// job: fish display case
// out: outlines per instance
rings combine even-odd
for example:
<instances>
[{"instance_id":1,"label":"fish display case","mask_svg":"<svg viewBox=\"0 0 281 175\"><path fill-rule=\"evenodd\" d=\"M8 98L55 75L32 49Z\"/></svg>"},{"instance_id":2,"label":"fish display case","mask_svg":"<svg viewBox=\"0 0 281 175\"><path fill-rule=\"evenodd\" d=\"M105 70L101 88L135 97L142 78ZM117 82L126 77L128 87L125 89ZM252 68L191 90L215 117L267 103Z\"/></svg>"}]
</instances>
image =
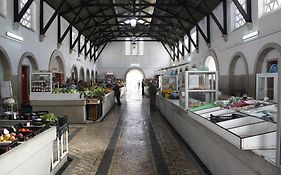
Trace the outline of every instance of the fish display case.
<instances>
[{"instance_id":1,"label":"fish display case","mask_svg":"<svg viewBox=\"0 0 281 175\"><path fill-rule=\"evenodd\" d=\"M277 126L275 122L264 117L256 115L252 112L255 111L258 113L265 111L274 110L274 105L266 105L255 108L250 108L252 109L238 111L233 109L227 109L220 107L215 107L203 110L193 111L188 111L190 116L194 119L203 124L208 128L213 131L217 134L237 147L242 150L268 149L272 149L276 148L276 136Z\"/></svg>"}]
</instances>

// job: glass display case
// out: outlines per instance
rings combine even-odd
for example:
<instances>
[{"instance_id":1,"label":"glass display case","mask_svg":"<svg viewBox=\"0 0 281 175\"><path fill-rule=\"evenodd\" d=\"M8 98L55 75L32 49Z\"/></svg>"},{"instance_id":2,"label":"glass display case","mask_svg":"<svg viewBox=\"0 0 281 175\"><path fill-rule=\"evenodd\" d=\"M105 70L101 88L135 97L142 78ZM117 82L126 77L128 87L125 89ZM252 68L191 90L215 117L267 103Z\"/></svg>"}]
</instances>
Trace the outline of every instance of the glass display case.
<instances>
[{"instance_id":1,"label":"glass display case","mask_svg":"<svg viewBox=\"0 0 281 175\"><path fill-rule=\"evenodd\" d=\"M50 72L32 72L34 73L30 73L30 93L52 93L52 73Z\"/></svg>"},{"instance_id":2,"label":"glass display case","mask_svg":"<svg viewBox=\"0 0 281 175\"><path fill-rule=\"evenodd\" d=\"M169 98L173 96L172 93L174 93L178 92L178 76L172 75L166 75L162 76L159 76L159 84L161 95L167 98ZM176 94L175 96L177 96Z\"/></svg>"},{"instance_id":3,"label":"glass display case","mask_svg":"<svg viewBox=\"0 0 281 175\"><path fill-rule=\"evenodd\" d=\"M179 74L179 101L180 105L186 109L189 108L197 107L211 103L212 103L217 100L218 84L218 73L214 71L186 71L186 72Z\"/></svg>"},{"instance_id":4,"label":"glass display case","mask_svg":"<svg viewBox=\"0 0 281 175\"><path fill-rule=\"evenodd\" d=\"M227 109L216 107L208 109L194 112L190 111L191 115L195 119L201 123L204 123L204 125L242 150L268 149L272 149L276 148L276 133L277 127L276 123L269 121L263 119L246 113L242 113L231 109ZM263 109L268 109L272 107L272 104L271 106L252 109L253 110L261 111ZM218 120L214 120L215 117Z\"/></svg>"},{"instance_id":5,"label":"glass display case","mask_svg":"<svg viewBox=\"0 0 281 175\"><path fill-rule=\"evenodd\" d=\"M278 74L276 73L261 73L256 75L256 99L258 100L262 100L266 99L271 100L275 102L277 102L277 88Z\"/></svg>"}]
</instances>

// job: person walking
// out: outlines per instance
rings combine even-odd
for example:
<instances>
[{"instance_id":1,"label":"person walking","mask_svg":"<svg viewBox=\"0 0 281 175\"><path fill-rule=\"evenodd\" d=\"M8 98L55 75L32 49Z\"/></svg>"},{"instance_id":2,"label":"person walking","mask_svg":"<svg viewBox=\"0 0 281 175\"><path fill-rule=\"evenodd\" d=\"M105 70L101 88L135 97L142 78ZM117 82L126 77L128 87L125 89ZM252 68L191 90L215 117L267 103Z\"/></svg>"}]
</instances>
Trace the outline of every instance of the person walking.
<instances>
[{"instance_id":1,"label":"person walking","mask_svg":"<svg viewBox=\"0 0 281 175\"><path fill-rule=\"evenodd\" d=\"M142 96L144 96L144 85L145 87L144 79L143 79L141 84L142 86Z\"/></svg>"},{"instance_id":2,"label":"person walking","mask_svg":"<svg viewBox=\"0 0 281 175\"><path fill-rule=\"evenodd\" d=\"M120 87L118 83L119 82L116 82L114 88L113 86L114 94L115 96L117 101L117 105L121 105L120 98L121 92L120 91Z\"/></svg>"},{"instance_id":3,"label":"person walking","mask_svg":"<svg viewBox=\"0 0 281 175\"><path fill-rule=\"evenodd\" d=\"M156 86L155 86L153 81L152 80L149 84L148 91L149 91L150 105L150 111L155 111L156 109L155 100L156 102L156 96L157 90Z\"/></svg>"}]
</instances>

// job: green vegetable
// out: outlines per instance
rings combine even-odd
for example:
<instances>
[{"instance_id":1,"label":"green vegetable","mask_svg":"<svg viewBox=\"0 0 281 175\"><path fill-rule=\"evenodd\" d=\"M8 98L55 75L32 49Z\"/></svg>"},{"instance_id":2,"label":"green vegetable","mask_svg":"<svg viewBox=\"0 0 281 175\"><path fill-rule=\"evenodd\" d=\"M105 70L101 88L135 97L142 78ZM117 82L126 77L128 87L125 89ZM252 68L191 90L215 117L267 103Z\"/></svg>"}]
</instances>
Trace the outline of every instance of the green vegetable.
<instances>
[{"instance_id":1,"label":"green vegetable","mask_svg":"<svg viewBox=\"0 0 281 175\"><path fill-rule=\"evenodd\" d=\"M48 114L41 115L40 118L45 121L48 122L52 123L56 123L58 121L58 117L56 116L52 113L48 113Z\"/></svg>"}]
</instances>

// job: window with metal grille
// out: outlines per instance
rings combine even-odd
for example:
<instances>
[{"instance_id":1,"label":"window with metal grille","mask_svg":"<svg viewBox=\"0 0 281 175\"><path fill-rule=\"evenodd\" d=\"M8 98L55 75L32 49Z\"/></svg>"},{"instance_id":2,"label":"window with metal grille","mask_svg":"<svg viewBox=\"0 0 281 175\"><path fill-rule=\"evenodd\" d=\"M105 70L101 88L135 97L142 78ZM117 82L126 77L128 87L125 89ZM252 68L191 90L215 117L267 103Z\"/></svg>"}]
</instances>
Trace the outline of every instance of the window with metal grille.
<instances>
[{"instance_id":1,"label":"window with metal grille","mask_svg":"<svg viewBox=\"0 0 281 175\"><path fill-rule=\"evenodd\" d=\"M195 42L196 45L197 37L197 31L195 30L191 35L192 40ZM195 51L195 47L192 43L191 46L191 52Z\"/></svg>"},{"instance_id":2,"label":"window with metal grille","mask_svg":"<svg viewBox=\"0 0 281 175\"><path fill-rule=\"evenodd\" d=\"M132 48L132 55L137 56L138 54L138 42L134 42L131 44Z\"/></svg>"},{"instance_id":3,"label":"window with metal grille","mask_svg":"<svg viewBox=\"0 0 281 175\"><path fill-rule=\"evenodd\" d=\"M245 20L240 12L234 3L232 3L232 4L234 8L234 16L233 14L234 20L233 20L234 22L234 29L238 28L242 26L246 23ZM238 1L244 10L246 9L246 0L238 0Z\"/></svg>"},{"instance_id":4,"label":"window with metal grille","mask_svg":"<svg viewBox=\"0 0 281 175\"><path fill-rule=\"evenodd\" d=\"M139 50L139 55L143 56L144 54L144 43L143 38L140 38L138 44L139 49L138 47Z\"/></svg>"},{"instance_id":5,"label":"window with metal grille","mask_svg":"<svg viewBox=\"0 0 281 175\"><path fill-rule=\"evenodd\" d=\"M85 36L81 35L80 40L80 48L82 48L85 42L84 43L85 39L84 41L84 37ZM84 55L84 51L83 53L84 50L85 49L81 50L81 54Z\"/></svg>"},{"instance_id":6,"label":"window with metal grille","mask_svg":"<svg viewBox=\"0 0 281 175\"><path fill-rule=\"evenodd\" d=\"M76 35L78 35L74 32L72 32L72 37L71 35L72 39L73 44L76 38ZM76 48L77 44L73 49L73 51L76 51Z\"/></svg>"},{"instance_id":7,"label":"window with metal grille","mask_svg":"<svg viewBox=\"0 0 281 175\"><path fill-rule=\"evenodd\" d=\"M6 17L7 13L7 0L1 0L0 3L0 15L4 17Z\"/></svg>"},{"instance_id":8,"label":"window with metal grille","mask_svg":"<svg viewBox=\"0 0 281 175\"><path fill-rule=\"evenodd\" d=\"M131 43L129 38L126 38L125 45L125 54L126 56L131 55Z\"/></svg>"},{"instance_id":9,"label":"window with metal grille","mask_svg":"<svg viewBox=\"0 0 281 175\"><path fill-rule=\"evenodd\" d=\"M281 0L264 0L264 13L267 13L276 9L280 7Z\"/></svg>"},{"instance_id":10,"label":"window with metal grille","mask_svg":"<svg viewBox=\"0 0 281 175\"><path fill-rule=\"evenodd\" d=\"M35 29L35 6L34 1L31 6L27 9L26 13L25 13L20 21L21 24L26 27L31 29ZM22 9L27 2L29 0L23 0L19 1L20 10Z\"/></svg>"}]
</instances>

